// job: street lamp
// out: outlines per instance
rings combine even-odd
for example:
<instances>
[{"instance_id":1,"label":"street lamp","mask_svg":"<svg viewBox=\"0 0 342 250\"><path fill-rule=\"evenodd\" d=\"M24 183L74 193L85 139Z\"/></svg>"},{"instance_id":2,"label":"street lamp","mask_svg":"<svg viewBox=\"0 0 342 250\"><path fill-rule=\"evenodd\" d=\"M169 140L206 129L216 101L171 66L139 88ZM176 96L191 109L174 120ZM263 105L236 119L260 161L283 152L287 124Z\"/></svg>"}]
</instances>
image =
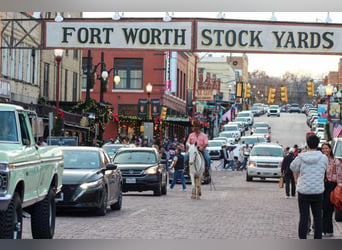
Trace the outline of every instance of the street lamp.
<instances>
[{"instance_id":1,"label":"street lamp","mask_svg":"<svg viewBox=\"0 0 342 250\"><path fill-rule=\"evenodd\" d=\"M151 108L151 102L150 95L152 91L152 84L150 83L149 82L146 86L146 91L148 95L148 120L151 120L152 119Z\"/></svg>"},{"instance_id":2,"label":"street lamp","mask_svg":"<svg viewBox=\"0 0 342 250\"><path fill-rule=\"evenodd\" d=\"M63 50L61 49L55 49L54 51L55 59L57 63L57 74L56 91L56 115L60 114L59 113L59 90L60 78L59 80L60 72L60 63L63 56Z\"/></svg>"},{"instance_id":3,"label":"street lamp","mask_svg":"<svg viewBox=\"0 0 342 250\"><path fill-rule=\"evenodd\" d=\"M331 85L329 83L326 87L325 92L326 92L327 100L327 121L329 124L329 120L330 104L330 96L332 95L333 91L333 89Z\"/></svg>"}]
</instances>

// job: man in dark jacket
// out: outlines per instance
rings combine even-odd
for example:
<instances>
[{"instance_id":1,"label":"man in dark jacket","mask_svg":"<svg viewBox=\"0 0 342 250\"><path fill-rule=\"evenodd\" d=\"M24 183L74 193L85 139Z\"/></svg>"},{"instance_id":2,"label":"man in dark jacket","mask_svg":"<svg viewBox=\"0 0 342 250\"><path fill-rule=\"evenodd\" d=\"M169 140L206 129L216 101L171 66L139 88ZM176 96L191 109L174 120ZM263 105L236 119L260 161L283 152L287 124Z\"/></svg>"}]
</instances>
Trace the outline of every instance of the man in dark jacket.
<instances>
[{"instance_id":1,"label":"man in dark jacket","mask_svg":"<svg viewBox=\"0 0 342 250\"><path fill-rule=\"evenodd\" d=\"M183 191L186 191L186 187L184 175L184 157L181 153L181 149L179 148L176 149L176 154L174 157L173 162L170 168L170 169L174 168L174 174L172 182L170 186L170 190L172 190L178 179L180 179L183 187Z\"/></svg>"},{"instance_id":2,"label":"man in dark jacket","mask_svg":"<svg viewBox=\"0 0 342 250\"><path fill-rule=\"evenodd\" d=\"M296 188L294 176L292 170L290 169L290 165L293 160L294 160L296 156L294 154L294 148L290 148L288 152L288 155L285 156L283 160L281 169L281 173L284 179L285 184L285 188L286 198L290 198L290 185L291 187L291 195L294 199L295 198L296 190Z\"/></svg>"}]
</instances>

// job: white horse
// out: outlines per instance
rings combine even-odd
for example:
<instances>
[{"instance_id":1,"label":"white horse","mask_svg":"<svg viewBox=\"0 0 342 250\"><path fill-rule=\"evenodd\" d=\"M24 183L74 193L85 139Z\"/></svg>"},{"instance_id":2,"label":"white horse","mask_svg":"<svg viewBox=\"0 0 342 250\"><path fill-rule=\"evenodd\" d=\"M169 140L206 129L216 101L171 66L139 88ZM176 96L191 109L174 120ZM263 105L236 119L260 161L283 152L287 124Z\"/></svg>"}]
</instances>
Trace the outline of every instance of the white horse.
<instances>
[{"instance_id":1,"label":"white horse","mask_svg":"<svg viewBox=\"0 0 342 250\"><path fill-rule=\"evenodd\" d=\"M204 157L199 151L197 145L197 143L196 143L189 146L188 155L189 153L189 172L191 180L192 186L192 194L191 198L194 199L200 199L201 193L201 181L205 168L205 161Z\"/></svg>"}]
</instances>

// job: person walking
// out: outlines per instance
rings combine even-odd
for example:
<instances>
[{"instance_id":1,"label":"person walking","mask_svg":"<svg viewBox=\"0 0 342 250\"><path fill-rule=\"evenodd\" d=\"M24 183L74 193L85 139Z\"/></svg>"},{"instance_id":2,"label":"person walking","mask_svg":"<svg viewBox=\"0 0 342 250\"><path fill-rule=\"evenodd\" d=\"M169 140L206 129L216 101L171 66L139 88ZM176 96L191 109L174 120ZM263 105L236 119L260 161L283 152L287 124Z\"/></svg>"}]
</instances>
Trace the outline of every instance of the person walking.
<instances>
[{"instance_id":1,"label":"person walking","mask_svg":"<svg viewBox=\"0 0 342 250\"><path fill-rule=\"evenodd\" d=\"M176 156L175 154L171 167L170 165L170 169L174 168L174 174L172 182L170 186L170 190L174 190L173 189L178 179L180 179L183 187L183 191L186 191L186 185L184 175L184 157L181 153L181 149L177 147L176 152Z\"/></svg>"},{"instance_id":2,"label":"person walking","mask_svg":"<svg viewBox=\"0 0 342 250\"><path fill-rule=\"evenodd\" d=\"M331 145L328 143L323 143L321 148L323 153L327 156L329 163L326 173L324 181L325 190L323 196L323 210L322 223L323 227L322 232L323 232L323 236L328 237L333 237L333 220L334 204L331 203L330 199L330 195L336 186L338 181L332 177L335 171L336 174L336 168L342 168L341 162L336 158L334 158L332 151Z\"/></svg>"},{"instance_id":3,"label":"person walking","mask_svg":"<svg viewBox=\"0 0 342 250\"><path fill-rule=\"evenodd\" d=\"M216 169L219 170L224 170L225 167L228 162L228 160L227 145L225 144L224 143L221 147L219 159L219 163L217 165Z\"/></svg>"},{"instance_id":4,"label":"person walking","mask_svg":"<svg viewBox=\"0 0 342 250\"><path fill-rule=\"evenodd\" d=\"M295 159L294 150L294 148L290 148L288 151L288 154L284 157L281 168L281 174L284 179L285 185L285 190L286 198L290 198L290 188L291 190L291 195L294 199L295 197L296 192L296 188L295 179L292 170L291 171L290 166L291 162Z\"/></svg>"},{"instance_id":5,"label":"person walking","mask_svg":"<svg viewBox=\"0 0 342 250\"><path fill-rule=\"evenodd\" d=\"M235 164L234 153L234 149L233 147L229 147L228 152L228 165L226 167L227 171L231 166L233 172L234 170L235 172Z\"/></svg>"},{"instance_id":6,"label":"person walking","mask_svg":"<svg viewBox=\"0 0 342 250\"><path fill-rule=\"evenodd\" d=\"M324 181L325 172L328 166L328 159L322 152L317 149L320 139L315 135L309 135L306 140L308 147L308 151L300 154L294 159L290 165L290 169L295 173L298 174L297 185L299 216L300 214L298 233L300 239L306 239L307 237L309 212L311 207L315 227L314 232L314 239L322 239L322 209L323 203Z\"/></svg>"}]
</instances>

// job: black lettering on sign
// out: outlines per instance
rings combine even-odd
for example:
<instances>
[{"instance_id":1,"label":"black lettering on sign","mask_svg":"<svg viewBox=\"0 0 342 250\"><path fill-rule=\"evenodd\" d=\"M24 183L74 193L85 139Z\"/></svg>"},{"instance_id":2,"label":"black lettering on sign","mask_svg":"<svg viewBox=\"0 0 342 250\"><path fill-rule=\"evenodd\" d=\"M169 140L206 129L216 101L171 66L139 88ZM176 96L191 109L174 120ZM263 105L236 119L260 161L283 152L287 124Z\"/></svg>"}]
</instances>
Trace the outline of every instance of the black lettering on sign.
<instances>
[{"instance_id":1,"label":"black lettering on sign","mask_svg":"<svg viewBox=\"0 0 342 250\"><path fill-rule=\"evenodd\" d=\"M139 33L139 42L142 44L148 44L150 41L149 42L150 38L150 31L148 29L144 28L140 30Z\"/></svg>"},{"instance_id":2,"label":"black lettering on sign","mask_svg":"<svg viewBox=\"0 0 342 250\"><path fill-rule=\"evenodd\" d=\"M209 29L206 29L202 30L202 37L206 39L208 41L206 42L202 40L201 43L202 45L209 46L212 44L212 39L210 35L211 35L211 31ZM208 33L210 34L207 34Z\"/></svg>"},{"instance_id":3,"label":"black lettering on sign","mask_svg":"<svg viewBox=\"0 0 342 250\"><path fill-rule=\"evenodd\" d=\"M310 48L316 48L320 47L321 41L321 37L319 33L315 32L310 32L310 39L311 41Z\"/></svg>"},{"instance_id":4,"label":"black lettering on sign","mask_svg":"<svg viewBox=\"0 0 342 250\"><path fill-rule=\"evenodd\" d=\"M225 33L224 32L224 30L214 30L213 33L215 34L216 32L217 36L217 37L216 41L217 39L216 46L222 46L221 39L221 34Z\"/></svg>"},{"instance_id":5,"label":"black lettering on sign","mask_svg":"<svg viewBox=\"0 0 342 250\"><path fill-rule=\"evenodd\" d=\"M282 47L281 42L282 39L286 32L282 31L284 32L281 32L281 36L280 37L277 31L274 31L272 32L275 36L277 44L276 46L277 48L281 48Z\"/></svg>"},{"instance_id":6,"label":"black lettering on sign","mask_svg":"<svg viewBox=\"0 0 342 250\"><path fill-rule=\"evenodd\" d=\"M132 28L129 29L129 32L127 32L127 28L123 28L122 30L123 30L125 36L126 42L127 45L131 39L133 44L135 43L136 35L137 37L137 31L140 29L136 28L135 27L134 32Z\"/></svg>"},{"instance_id":7,"label":"black lettering on sign","mask_svg":"<svg viewBox=\"0 0 342 250\"><path fill-rule=\"evenodd\" d=\"M239 32L238 41L239 45L242 46L247 46L248 44L248 42L244 42L243 35L245 33L247 37L248 35L248 31L246 30L242 30Z\"/></svg>"},{"instance_id":8,"label":"black lettering on sign","mask_svg":"<svg viewBox=\"0 0 342 250\"><path fill-rule=\"evenodd\" d=\"M329 37L332 36L330 37L334 36L334 32L324 32L322 36L323 40L323 41L327 42L327 45L323 45L323 48L328 49L332 48L334 45L333 39L332 41Z\"/></svg>"},{"instance_id":9,"label":"black lettering on sign","mask_svg":"<svg viewBox=\"0 0 342 250\"><path fill-rule=\"evenodd\" d=\"M256 35L255 33L256 31L250 31L251 35L251 39L250 44L251 47L255 47L254 43L257 42L258 46L257 44L257 47L263 47L263 46L260 40L259 36L262 32L263 31L259 31L258 30Z\"/></svg>"},{"instance_id":10,"label":"black lettering on sign","mask_svg":"<svg viewBox=\"0 0 342 250\"><path fill-rule=\"evenodd\" d=\"M70 36L72 36L72 32L70 32L67 30L76 31L76 29L71 27L62 27L63 31L63 36L62 43L68 43L67 37Z\"/></svg>"},{"instance_id":11,"label":"black lettering on sign","mask_svg":"<svg viewBox=\"0 0 342 250\"><path fill-rule=\"evenodd\" d=\"M298 32L298 48L307 48L309 47L308 43L307 39L308 41L308 34L305 32Z\"/></svg>"},{"instance_id":12,"label":"black lettering on sign","mask_svg":"<svg viewBox=\"0 0 342 250\"><path fill-rule=\"evenodd\" d=\"M105 42L103 43L108 44L110 43L110 38L109 40L110 36L109 32L114 32L114 29L112 28L103 28L103 32L105 32Z\"/></svg>"},{"instance_id":13,"label":"black lettering on sign","mask_svg":"<svg viewBox=\"0 0 342 250\"><path fill-rule=\"evenodd\" d=\"M172 29L162 29L162 30L165 34L165 40L164 44L166 45L170 45L170 34L172 31Z\"/></svg>"},{"instance_id":14,"label":"black lettering on sign","mask_svg":"<svg viewBox=\"0 0 342 250\"><path fill-rule=\"evenodd\" d=\"M234 30L228 30L226 33L225 38L225 42L227 46L232 47L236 45L236 34Z\"/></svg>"},{"instance_id":15,"label":"black lettering on sign","mask_svg":"<svg viewBox=\"0 0 342 250\"><path fill-rule=\"evenodd\" d=\"M175 30L174 45L179 45L179 43L178 40L181 39L181 43L180 43L181 45L185 45L185 31L187 30L183 29L182 29L180 34L179 35L179 30L177 29Z\"/></svg>"},{"instance_id":16,"label":"black lettering on sign","mask_svg":"<svg viewBox=\"0 0 342 250\"><path fill-rule=\"evenodd\" d=\"M161 30L152 28L151 30L152 32L152 39L151 44L156 44L156 41L154 40L157 40L159 45L161 45L162 44L160 36L161 36Z\"/></svg>"},{"instance_id":17,"label":"black lettering on sign","mask_svg":"<svg viewBox=\"0 0 342 250\"><path fill-rule=\"evenodd\" d=\"M296 45L294 39L293 32L289 32L287 38L287 39L284 46L282 47L287 48L288 48L289 44L291 48L296 48Z\"/></svg>"},{"instance_id":18,"label":"black lettering on sign","mask_svg":"<svg viewBox=\"0 0 342 250\"><path fill-rule=\"evenodd\" d=\"M83 43L87 43L89 38L89 33L87 28L80 28L77 33L78 42Z\"/></svg>"}]
</instances>

